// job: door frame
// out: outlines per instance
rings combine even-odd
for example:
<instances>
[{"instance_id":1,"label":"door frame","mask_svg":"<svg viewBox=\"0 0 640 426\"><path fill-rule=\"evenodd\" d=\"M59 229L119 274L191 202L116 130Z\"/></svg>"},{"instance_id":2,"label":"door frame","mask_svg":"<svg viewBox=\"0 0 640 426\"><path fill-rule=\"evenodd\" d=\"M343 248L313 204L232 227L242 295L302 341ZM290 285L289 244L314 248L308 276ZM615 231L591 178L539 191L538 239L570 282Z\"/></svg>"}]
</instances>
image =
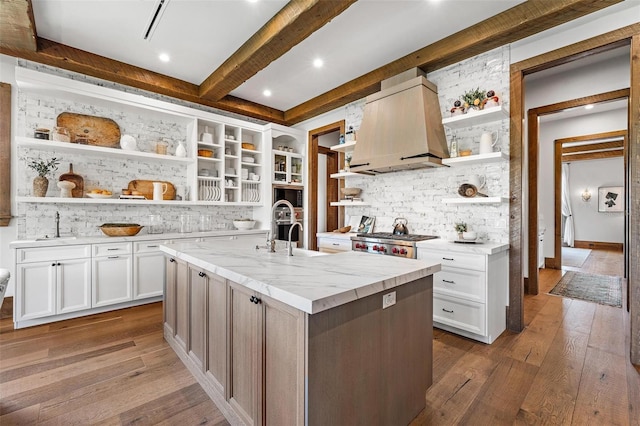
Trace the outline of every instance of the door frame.
<instances>
[{"instance_id":1,"label":"door frame","mask_svg":"<svg viewBox=\"0 0 640 426\"><path fill-rule=\"evenodd\" d=\"M630 61L630 101L628 129L630 141L640 141L640 23L637 23L515 63L510 66L510 176L509 233L510 237L509 266L509 306L507 312L507 329L514 332L521 332L524 328L524 309L523 240L522 235L525 223L522 199L525 194L523 186L524 152L527 147L524 140L524 79L526 75L558 65L625 45L631 44ZM635 262L629 269L629 286L630 316L632 336L640 329L640 285L637 281L640 276L640 262ZM628 194L629 214L633 217L640 217L640 206L633 205L631 201L640 199L640 184L635 183L640 177L640 165L635 161L629 164L630 181ZM628 257L637 259L640 255L640 224L630 221L628 239L634 243L629 244ZM631 361L636 364L640 364L640 339L632 338L630 343L631 349ZM640 143L629 143L629 158L634 159L640 157ZM536 204L538 194L533 194Z\"/></svg>"},{"instance_id":2,"label":"door frame","mask_svg":"<svg viewBox=\"0 0 640 426\"><path fill-rule=\"evenodd\" d=\"M318 161L319 149L318 140L320 136L339 131L341 135L345 133L345 120L341 120L312 130L308 131L308 171L309 175L308 182L308 212L305 212L308 222L308 248L311 250L317 250L317 213L318 205L317 201L318 185ZM339 187L344 185L343 181L339 181ZM343 160L342 155L339 155L338 161Z\"/></svg>"},{"instance_id":3,"label":"door frame","mask_svg":"<svg viewBox=\"0 0 640 426\"><path fill-rule=\"evenodd\" d=\"M554 141L554 234L555 238L554 243L554 257L545 259L545 266L554 269L561 269L562 265L562 255L561 228L562 224L561 203L561 186L562 163L567 162L591 160L601 158L608 158L618 156L623 156L624 165L624 169L627 170L628 161L627 157L628 145L627 129L609 132L558 139ZM562 147L566 143L596 141L605 139L611 139L615 140L622 139L622 146L621 153L616 153L611 155L595 152L588 154L586 153L594 148L588 149L588 147L583 150L584 154L571 155L569 159L563 159L563 154L569 154L566 147ZM625 173L624 181L625 195L628 191L627 172ZM624 275L626 279L626 270L628 263L625 255L625 268ZM625 222L625 235L627 230ZM624 209L628 209L627 205Z\"/></svg>"},{"instance_id":4,"label":"door frame","mask_svg":"<svg viewBox=\"0 0 640 426\"><path fill-rule=\"evenodd\" d=\"M601 94L593 95L534 108L530 109L527 114L528 130L528 182L529 194L528 215L529 219L528 234L528 247L529 259L538 259L538 229L537 225L538 221L538 184L537 180L539 160L539 117L556 113L572 108L581 107L586 105L629 98L629 89L622 89ZM530 261L528 265L528 284L526 288L528 294L536 295L539 291L539 276L538 263ZM554 222L555 242L554 259L558 258L560 247L558 243L560 238L560 226L556 217ZM555 263L549 267L560 269L561 265ZM556 193L554 202L558 202L560 195ZM561 154L561 150L556 150L556 154ZM560 167L559 163L555 166Z\"/></svg>"}]
</instances>

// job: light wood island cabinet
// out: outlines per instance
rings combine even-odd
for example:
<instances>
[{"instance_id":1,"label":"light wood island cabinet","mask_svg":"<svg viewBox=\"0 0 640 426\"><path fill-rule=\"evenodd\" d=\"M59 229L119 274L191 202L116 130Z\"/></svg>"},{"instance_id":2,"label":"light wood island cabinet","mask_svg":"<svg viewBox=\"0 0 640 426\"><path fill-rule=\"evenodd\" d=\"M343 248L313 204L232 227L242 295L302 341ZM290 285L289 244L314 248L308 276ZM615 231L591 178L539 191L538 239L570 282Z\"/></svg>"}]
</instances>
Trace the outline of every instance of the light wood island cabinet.
<instances>
[{"instance_id":1,"label":"light wood island cabinet","mask_svg":"<svg viewBox=\"0 0 640 426\"><path fill-rule=\"evenodd\" d=\"M194 265L167 253L167 283L165 305L165 338L231 424L260 425L407 424L425 407L425 393L432 381L432 275L393 288L396 303L383 310L381 297L390 291L381 289L373 294L316 313L310 314L202 267Z\"/></svg>"}]
</instances>

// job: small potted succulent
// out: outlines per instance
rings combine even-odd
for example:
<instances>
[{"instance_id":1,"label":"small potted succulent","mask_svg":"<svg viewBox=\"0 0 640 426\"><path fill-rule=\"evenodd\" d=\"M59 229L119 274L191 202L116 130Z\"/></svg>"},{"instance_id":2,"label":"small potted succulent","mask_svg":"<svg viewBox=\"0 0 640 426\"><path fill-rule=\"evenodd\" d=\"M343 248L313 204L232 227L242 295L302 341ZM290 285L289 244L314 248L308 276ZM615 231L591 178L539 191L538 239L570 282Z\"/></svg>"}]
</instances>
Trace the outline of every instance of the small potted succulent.
<instances>
[{"instance_id":1,"label":"small potted succulent","mask_svg":"<svg viewBox=\"0 0 640 426\"><path fill-rule=\"evenodd\" d=\"M36 160L32 160L26 165L30 168L34 170L38 173L38 176L33 179L33 188L34 196L39 197L45 197L48 189L49 182L47 176L52 172L57 170L59 163L58 159L54 157L47 161L46 162L40 159Z\"/></svg>"},{"instance_id":2,"label":"small potted succulent","mask_svg":"<svg viewBox=\"0 0 640 426\"><path fill-rule=\"evenodd\" d=\"M459 239L462 240L463 238L463 233L467 231L467 224L463 222L457 222L454 227L456 232L457 232Z\"/></svg>"}]
</instances>

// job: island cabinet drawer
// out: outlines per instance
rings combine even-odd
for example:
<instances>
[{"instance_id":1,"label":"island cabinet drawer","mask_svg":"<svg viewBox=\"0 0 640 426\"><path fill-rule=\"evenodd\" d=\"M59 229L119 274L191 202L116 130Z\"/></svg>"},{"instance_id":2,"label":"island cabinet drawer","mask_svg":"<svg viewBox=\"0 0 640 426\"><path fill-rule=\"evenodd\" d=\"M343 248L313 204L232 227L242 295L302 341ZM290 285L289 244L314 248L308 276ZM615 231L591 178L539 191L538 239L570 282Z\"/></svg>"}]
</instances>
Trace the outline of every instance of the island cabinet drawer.
<instances>
[{"instance_id":1,"label":"island cabinet drawer","mask_svg":"<svg viewBox=\"0 0 640 426\"><path fill-rule=\"evenodd\" d=\"M121 242L117 243L113 243L93 244L93 256L95 257L125 254L130 254L132 249L131 248L131 242Z\"/></svg>"},{"instance_id":2,"label":"island cabinet drawer","mask_svg":"<svg viewBox=\"0 0 640 426\"><path fill-rule=\"evenodd\" d=\"M434 322L443 324L480 335L485 335L486 331L485 318L485 304L461 299L438 294L434 294L433 299L433 318Z\"/></svg>"},{"instance_id":3,"label":"island cabinet drawer","mask_svg":"<svg viewBox=\"0 0 640 426\"><path fill-rule=\"evenodd\" d=\"M158 252L161 244L167 244L167 241L157 240L155 241L141 241L133 243L133 253L141 253Z\"/></svg>"},{"instance_id":4,"label":"island cabinet drawer","mask_svg":"<svg viewBox=\"0 0 640 426\"><path fill-rule=\"evenodd\" d=\"M318 238L318 249L327 249L330 253L331 251L336 252L351 251L351 239L340 239L322 238Z\"/></svg>"},{"instance_id":5,"label":"island cabinet drawer","mask_svg":"<svg viewBox=\"0 0 640 426\"><path fill-rule=\"evenodd\" d=\"M16 263L26 263L43 261L85 258L91 257L91 245L69 245L71 246L48 247L21 249L17 249L16 254Z\"/></svg>"},{"instance_id":6,"label":"island cabinet drawer","mask_svg":"<svg viewBox=\"0 0 640 426\"><path fill-rule=\"evenodd\" d=\"M432 262L436 262L441 263L443 267L445 266L449 267L469 269L480 271L486 271L486 256L479 254L473 254L456 252L452 252L444 250L434 250L418 248L417 258Z\"/></svg>"},{"instance_id":7,"label":"island cabinet drawer","mask_svg":"<svg viewBox=\"0 0 640 426\"><path fill-rule=\"evenodd\" d=\"M484 272L464 269L444 267L440 272L434 274L434 292L437 292L480 302L486 302L486 284Z\"/></svg>"}]
</instances>

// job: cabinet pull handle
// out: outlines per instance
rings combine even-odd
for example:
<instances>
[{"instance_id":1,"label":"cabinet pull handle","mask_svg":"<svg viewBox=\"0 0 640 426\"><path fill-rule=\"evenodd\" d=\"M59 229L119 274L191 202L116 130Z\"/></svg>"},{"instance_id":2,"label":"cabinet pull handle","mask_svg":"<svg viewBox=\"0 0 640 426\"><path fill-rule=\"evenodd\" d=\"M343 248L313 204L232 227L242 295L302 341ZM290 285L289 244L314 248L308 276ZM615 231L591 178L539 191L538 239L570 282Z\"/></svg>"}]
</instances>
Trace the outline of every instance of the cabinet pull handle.
<instances>
[{"instance_id":1,"label":"cabinet pull handle","mask_svg":"<svg viewBox=\"0 0 640 426\"><path fill-rule=\"evenodd\" d=\"M147 245L147 248L157 248L160 246L158 245Z\"/></svg>"},{"instance_id":2,"label":"cabinet pull handle","mask_svg":"<svg viewBox=\"0 0 640 426\"><path fill-rule=\"evenodd\" d=\"M120 250L120 248L107 248L107 251L115 251Z\"/></svg>"},{"instance_id":3,"label":"cabinet pull handle","mask_svg":"<svg viewBox=\"0 0 640 426\"><path fill-rule=\"evenodd\" d=\"M338 246L341 244L337 243L332 243L333 246Z\"/></svg>"},{"instance_id":4,"label":"cabinet pull handle","mask_svg":"<svg viewBox=\"0 0 640 426\"><path fill-rule=\"evenodd\" d=\"M61 266L61 263L59 262L58 261L57 266Z\"/></svg>"},{"instance_id":5,"label":"cabinet pull handle","mask_svg":"<svg viewBox=\"0 0 640 426\"><path fill-rule=\"evenodd\" d=\"M173 263L173 262L177 261L173 258L170 258L169 261Z\"/></svg>"},{"instance_id":6,"label":"cabinet pull handle","mask_svg":"<svg viewBox=\"0 0 640 426\"><path fill-rule=\"evenodd\" d=\"M456 283L452 280L447 280L443 279L442 281L446 283L454 284Z\"/></svg>"},{"instance_id":7,"label":"cabinet pull handle","mask_svg":"<svg viewBox=\"0 0 640 426\"><path fill-rule=\"evenodd\" d=\"M451 310L448 310L444 308L442 308L443 311L448 313L452 313L455 311Z\"/></svg>"},{"instance_id":8,"label":"cabinet pull handle","mask_svg":"<svg viewBox=\"0 0 640 426\"><path fill-rule=\"evenodd\" d=\"M445 260L452 261L456 260L453 258L449 258L444 257L441 259Z\"/></svg>"},{"instance_id":9,"label":"cabinet pull handle","mask_svg":"<svg viewBox=\"0 0 640 426\"><path fill-rule=\"evenodd\" d=\"M52 266L56 266L56 263L55 262L50 265Z\"/></svg>"},{"instance_id":10,"label":"cabinet pull handle","mask_svg":"<svg viewBox=\"0 0 640 426\"><path fill-rule=\"evenodd\" d=\"M200 277L204 277L207 275L203 272L199 272L198 274Z\"/></svg>"},{"instance_id":11,"label":"cabinet pull handle","mask_svg":"<svg viewBox=\"0 0 640 426\"><path fill-rule=\"evenodd\" d=\"M251 296L249 300L254 303L256 304L261 303L261 299L255 296Z\"/></svg>"},{"instance_id":12,"label":"cabinet pull handle","mask_svg":"<svg viewBox=\"0 0 640 426\"><path fill-rule=\"evenodd\" d=\"M116 259L120 257L118 256L109 256L106 258L111 259Z\"/></svg>"}]
</instances>

